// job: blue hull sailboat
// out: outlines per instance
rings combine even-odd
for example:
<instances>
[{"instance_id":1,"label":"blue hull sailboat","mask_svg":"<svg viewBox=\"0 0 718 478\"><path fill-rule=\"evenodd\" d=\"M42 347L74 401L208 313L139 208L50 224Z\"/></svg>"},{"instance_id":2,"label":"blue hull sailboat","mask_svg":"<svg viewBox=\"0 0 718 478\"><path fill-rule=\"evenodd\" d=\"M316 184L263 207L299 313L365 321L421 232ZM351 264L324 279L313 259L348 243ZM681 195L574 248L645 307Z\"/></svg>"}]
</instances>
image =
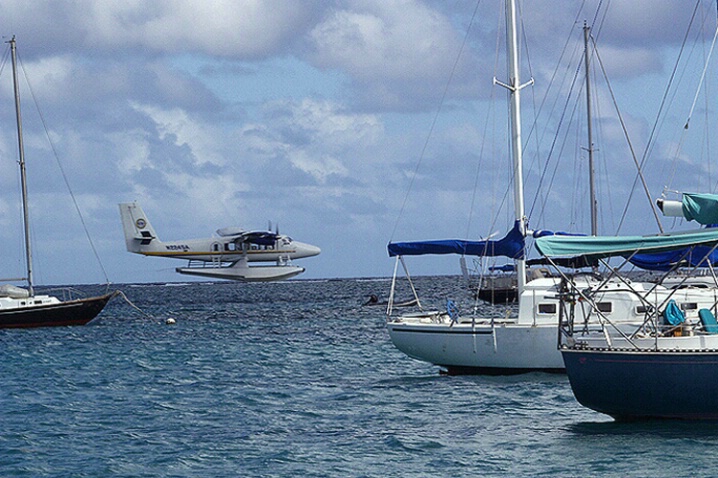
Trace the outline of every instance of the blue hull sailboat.
<instances>
[{"instance_id":1,"label":"blue hull sailboat","mask_svg":"<svg viewBox=\"0 0 718 478\"><path fill-rule=\"evenodd\" d=\"M655 418L718 420L718 324L715 319L718 299L715 288L703 291L704 301L679 302L683 289L675 289L666 295L658 284L648 290L637 290L627 280L624 287L632 291L635 305L631 311L618 314L608 312L605 305L615 293L606 283L587 288L564 274L558 296L560 303L559 347L574 395L582 405L620 420ZM718 228L704 228L697 231L651 236L607 237L547 237L536 240L536 249L551 262L560 257L580 255L600 260L614 274L640 254L644 260L676 253L696 258L694 268L706 263L718 247ZM611 267L610 258L623 258L619 267ZM706 213L701 220L712 223L718 218ZM636 321L628 328L626 320L631 313ZM713 199L718 207L718 195ZM679 259L675 266L685 263Z\"/></svg>"},{"instance_id":2,"label":"blue hull sailboat","mask_svg":"<svg viewBox=\"0 0 718 478\"><path fill-rule=\"evenodd\" d=\"M664 342L659 350L620 349L606 350L592 350L563 349L562 354L573 393L579 403L588 408L611 416L618 420L629 420L653 418L718 420L718 337L713 336L694 341L693 345L673 343L681 348L670 350ZM682 350L687 346L695 346L696 350Z\"/></svg>"}]
</instances>

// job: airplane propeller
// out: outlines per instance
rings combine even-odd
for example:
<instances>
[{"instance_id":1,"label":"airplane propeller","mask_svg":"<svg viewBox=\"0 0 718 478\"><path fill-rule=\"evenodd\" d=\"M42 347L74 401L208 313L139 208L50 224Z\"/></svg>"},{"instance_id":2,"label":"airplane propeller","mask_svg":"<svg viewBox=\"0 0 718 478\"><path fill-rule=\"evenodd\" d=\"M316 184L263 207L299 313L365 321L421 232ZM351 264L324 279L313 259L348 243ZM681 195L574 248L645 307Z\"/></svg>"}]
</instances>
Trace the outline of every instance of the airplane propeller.
<instances>
[{"instance_id":1,"label":"airplane propeller","mask_svg":"<svg viewBox=\"0 0 718 478\"><path fill-rule=\"evenodd\" d=\"M279 236L279 227L277 222L274 226L275 230L274 234L277 236ZM266 230L271 231L272 229L272 221L270 220L268 220L268 229Z\"/></svg>"}]
</instances>

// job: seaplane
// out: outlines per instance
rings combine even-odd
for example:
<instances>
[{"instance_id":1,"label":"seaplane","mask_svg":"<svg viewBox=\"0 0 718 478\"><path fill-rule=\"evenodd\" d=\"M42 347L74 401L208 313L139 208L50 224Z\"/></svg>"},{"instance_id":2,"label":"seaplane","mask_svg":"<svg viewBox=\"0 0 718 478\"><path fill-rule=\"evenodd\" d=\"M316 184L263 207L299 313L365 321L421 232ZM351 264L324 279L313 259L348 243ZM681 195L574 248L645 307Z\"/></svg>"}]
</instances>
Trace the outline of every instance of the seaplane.
<instances>
[{"instance_id":1,"label":"seaplane","mask_svg":"<svg viewBox=\"0 0 718 478\"><path fill-rule=\"evenodd\" d=\"M160 240L142 208L138 202L119 204L127 251L148 256L184 259L188 261L188 266L176 268L176 272L183 274L248 282L263 282L284 280L295 276L305 271L303 267L292 265L291 260L319 255L321 251L319 247L292 240L289 236L280 234L277 227L274 232L260 230L250 231L235 227L220 228L213 237L165 242ZM249 266L253 262L274 262L274 265Z\"/></svg>"}]
</instances>

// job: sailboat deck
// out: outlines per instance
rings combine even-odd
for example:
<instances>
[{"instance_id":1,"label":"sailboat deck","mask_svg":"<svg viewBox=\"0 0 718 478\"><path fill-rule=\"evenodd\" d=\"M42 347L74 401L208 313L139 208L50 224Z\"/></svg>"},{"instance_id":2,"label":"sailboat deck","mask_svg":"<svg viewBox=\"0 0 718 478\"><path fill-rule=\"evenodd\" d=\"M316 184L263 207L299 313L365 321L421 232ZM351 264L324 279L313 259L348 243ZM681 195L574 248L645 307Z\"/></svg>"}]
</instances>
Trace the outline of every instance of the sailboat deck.
<instances>
[{"instance_id":1,"label":"sailboat deck","mask_svg":"<svg viewBox=\"0 0 718 478\"><path fill-rule=\"evenodd\" d=\"M34 307L44 305L56 304L60 302L57 298L46 295L37 295L37 296L22 298L0 297L0 310L21 308L26 307Z\"/></svg>"}]
</instances>

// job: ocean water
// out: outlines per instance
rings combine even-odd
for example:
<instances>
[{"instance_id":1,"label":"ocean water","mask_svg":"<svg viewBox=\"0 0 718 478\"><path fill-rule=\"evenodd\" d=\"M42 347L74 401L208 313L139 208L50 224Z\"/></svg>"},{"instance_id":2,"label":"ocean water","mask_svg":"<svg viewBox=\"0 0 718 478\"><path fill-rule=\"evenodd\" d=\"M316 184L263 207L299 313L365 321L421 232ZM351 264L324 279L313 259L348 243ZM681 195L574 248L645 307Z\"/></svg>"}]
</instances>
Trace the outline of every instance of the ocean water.
<instances>
[{"instance_id":1,"label":"ocean water","mask_svg":"<svg viewBox=\"0 0 718 478\"><path fill-rule=\"evenodd\" d=\"M292 281L268 284L210 283L117 285L143 314L118 297L88 326L0 331L0 477L337 477L590 476L715 476L718 472L714 458L718 443L718 424L663 421L620 423L580 406L573 397L565 376L540 373L509 377L445 376L436 367L409 359L393 347L386 331L382 307L361 307L371 293L387 297L389 280ZM441 299L447 294L462 297L454 278L419 278L417 286ZM176 318L176 325L165 325L168 317Z\"/></svg>"}]
</instances>

